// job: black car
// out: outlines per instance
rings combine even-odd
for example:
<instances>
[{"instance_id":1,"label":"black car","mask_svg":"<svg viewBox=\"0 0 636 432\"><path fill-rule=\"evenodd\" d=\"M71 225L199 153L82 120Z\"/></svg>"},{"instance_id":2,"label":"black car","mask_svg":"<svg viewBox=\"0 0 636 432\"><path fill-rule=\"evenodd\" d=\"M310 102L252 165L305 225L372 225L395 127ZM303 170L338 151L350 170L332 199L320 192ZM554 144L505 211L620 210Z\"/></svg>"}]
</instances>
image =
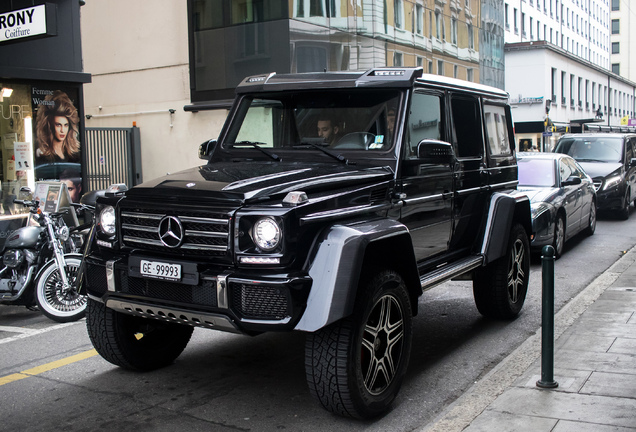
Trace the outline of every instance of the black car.
<instances>
[{"instance_id":1,"label":"black car","mask_svg":"<svg viewBox=\"0 0 636 432\"><path fill-rule=\"evenodd\" d=\"M533 229L535 235L530 246L537 250L546 245L554 245L556 258L560 257L563 251L565 241L582 231L590 235L594 233L596 226L596 193L592 180L577 163L574 159L564 154L554 153L523 152L517 154L519 177L519 190L527 195L531 201Z\"/></svg>"},{"instance_id":2,"label":"black car","mask_svg":"<svg viewBox=\"0 0 636 432\"><path fill-rule=\"evenodd\" d=\"M636 199L636 161L634 151L636 143L636 134L606 133L586 133L582 134L570 134L561 136L553 152L566 154L574 158L593 180L597 192L598 206L598 211L615 210L621 219L629 219L629 204Z\"/></svg>"},{"instance_id":3,"label":"black car","mask_svg":"<svg viewBox=\"0 0 636 432\"><path fill-rule=\"evenodd\" d=\"M476 308L485 316L510 320L520 313L528 289L531 222L529 198L517 191L517 168L508 94L496 88L422 73L422 68L382 68L364 72L318 73L279 75L274 73L246 78L238 87L236 99L218 139L201 144L200 155L207 164L143 183L123 193L112 193L98 200L94 241L84 257L88 332L95 348L104 359L127 369L148 370L171 364L187 345L194 326L250 335L271 331L300 331L306 333L306 378L310 391L328 411L363 419L385 412L398 393L410 357L413 316L418 313L418 298L423 291L454 278L472 279Z\"/></svg>"}]
</instances>

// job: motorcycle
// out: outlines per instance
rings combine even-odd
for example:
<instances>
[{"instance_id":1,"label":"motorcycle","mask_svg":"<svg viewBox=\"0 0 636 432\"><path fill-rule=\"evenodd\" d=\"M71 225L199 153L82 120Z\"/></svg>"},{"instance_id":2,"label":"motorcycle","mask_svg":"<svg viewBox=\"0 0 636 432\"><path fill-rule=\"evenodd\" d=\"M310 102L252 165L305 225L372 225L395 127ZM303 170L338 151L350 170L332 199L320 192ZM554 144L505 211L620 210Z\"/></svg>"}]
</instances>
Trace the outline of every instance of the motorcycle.
<instances>
[{"instance_id":1,"label":"motorcycle","mask_svg":"<svg viewBox=\"0 0 636 432\"><path fill-rule=\"evenodd\" d=\"M22 227L14 231L7 239L3 253L0 274L0 304L24 305L32 309L36 304L44 315L57 322L68 322L78 320L84 316L87 303L86 297L79 294L75 288L75 280L82 258L80 251L81 235L71 235L71 231L62 218L67 212L42 212L38 200L16 200L14 202L28 207L35 225Z\"/></svg>"}]
</instances>

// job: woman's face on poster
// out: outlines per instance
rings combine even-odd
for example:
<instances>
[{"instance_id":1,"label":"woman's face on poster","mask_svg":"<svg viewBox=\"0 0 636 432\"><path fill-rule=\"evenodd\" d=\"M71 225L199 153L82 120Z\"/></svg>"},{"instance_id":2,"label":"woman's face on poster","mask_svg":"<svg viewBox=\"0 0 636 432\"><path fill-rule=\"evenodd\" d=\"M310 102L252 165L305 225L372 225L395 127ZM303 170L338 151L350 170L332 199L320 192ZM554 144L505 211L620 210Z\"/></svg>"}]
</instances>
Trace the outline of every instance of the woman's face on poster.
<instances>
[{"instance_id":1,"label":"woman's face on poster","mask_svg":"<svg viewBox=\"0 0 636 432\"><path fill-rule=\"evenodd\" d=\"M63 116L55 116L54 120L55 140L62 142L66 137L68 133L69 127L69 122L67 118Z\"/></svg>"}]
</instances>

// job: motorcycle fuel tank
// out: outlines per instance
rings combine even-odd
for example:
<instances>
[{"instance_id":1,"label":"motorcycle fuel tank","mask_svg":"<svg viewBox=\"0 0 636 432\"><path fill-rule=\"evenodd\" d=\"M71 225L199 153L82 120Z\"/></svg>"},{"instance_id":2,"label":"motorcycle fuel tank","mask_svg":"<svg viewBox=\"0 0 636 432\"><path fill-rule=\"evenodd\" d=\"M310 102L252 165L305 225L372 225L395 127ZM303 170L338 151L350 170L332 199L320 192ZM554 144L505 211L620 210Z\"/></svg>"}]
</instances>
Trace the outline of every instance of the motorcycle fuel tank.
<instances>
[{"instance_id":1,"label":"motorcycle fuel tank","mask_svg":"<svg viewBox=\"0 0 636 432\"><path fill-rule=\"evenodd\" d=\"M40 234L44 229L43 227L29 226L25 227L22 227L16 230L11 234L9 235L5 244L5 249L18 248L31 248L35 247L39 238Z\"/></svg>"}]
</instances>

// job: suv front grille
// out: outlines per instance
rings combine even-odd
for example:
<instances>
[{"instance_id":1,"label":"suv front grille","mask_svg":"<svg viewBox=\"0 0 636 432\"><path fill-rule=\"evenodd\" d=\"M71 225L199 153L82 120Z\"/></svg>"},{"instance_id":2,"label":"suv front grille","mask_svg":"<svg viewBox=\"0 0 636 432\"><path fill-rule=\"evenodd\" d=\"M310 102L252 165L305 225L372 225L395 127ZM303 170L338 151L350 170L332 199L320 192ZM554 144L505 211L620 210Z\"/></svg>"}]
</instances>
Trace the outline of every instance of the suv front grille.
<instances>
[{"instance_id":1,"label":"suv front grille","mask_svg":"<svg viewBox=\"0 0 636 432\"><path fill-rule=\"evenodd\" d=\"M198 213L183 211L160 212L155 210L135 209L126 208L121 210L120 223L124 245L131 247L157 251L169 252L177 250L190 255L224 256L228 253L230 236L229 232L230 218L225 214ZM179 220L183 229L183 239L180 245L174 248L165 245L161 240L159 232L159 226L162 219L167 216L172 216Z\"/></svg>"}]
</instances>

